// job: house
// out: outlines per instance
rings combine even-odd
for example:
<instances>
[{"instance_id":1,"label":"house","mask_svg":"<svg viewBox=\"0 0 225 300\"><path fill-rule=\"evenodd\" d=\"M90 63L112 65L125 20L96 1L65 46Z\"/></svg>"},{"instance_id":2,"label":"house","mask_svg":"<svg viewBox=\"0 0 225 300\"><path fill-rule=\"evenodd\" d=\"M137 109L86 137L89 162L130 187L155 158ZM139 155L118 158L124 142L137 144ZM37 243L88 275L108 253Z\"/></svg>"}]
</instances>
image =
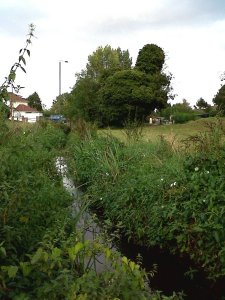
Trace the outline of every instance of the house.
<instances>
[{"instance_id":1,"label":"house","mask_svg":"<svg viewBox=\"0 0 225 300\"><path fill-rule=\"evenodd\" d=\"M26 122L33 123L40 119L43 115L43 113L34 108L33 108L28 105L28 101L24 98L20 96L13 93L9 93L9 101L8 105L10 108L10 115L9 119L13 119L14 120Z\"/></svg>"}]
</instances>

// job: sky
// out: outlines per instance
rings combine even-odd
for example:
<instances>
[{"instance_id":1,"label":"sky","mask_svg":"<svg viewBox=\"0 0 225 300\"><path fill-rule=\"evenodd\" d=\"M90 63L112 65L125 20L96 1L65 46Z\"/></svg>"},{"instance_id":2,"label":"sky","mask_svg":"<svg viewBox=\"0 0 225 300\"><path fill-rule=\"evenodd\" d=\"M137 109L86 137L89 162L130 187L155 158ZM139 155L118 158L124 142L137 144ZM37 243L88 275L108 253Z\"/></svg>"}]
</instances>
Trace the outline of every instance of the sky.
<instances>
[{"instance_id":1,"label":"sky","mask_svg":"<svg viewBox=\"0 0 225 300\"><path fill-rule=\"evenodd\" d=\"M161 47L166 55L166 71L173 74L173 93L177 95L172 103L180 102L185 98L192 106L201 97L211 104L214 97L221 85L221 76L225 70L225 0L219 0L126 0L116 0L112 1L100 0L84 0L80 1L68 0L0 0L0 67L0 85L8 74L13 63L17 61L19 50L24 47L29 24L33 23L35 27L35 37L30 48L31 56L27 59L26 74L19 70L17 74L16 84L26 87L20 91L20 95L26 98L34 92L38 93L43 104L49 109L59 93L59 61L61 61L61 93L70 92L76 81L75 74L85 68L90 55L100 46L109 45L114 48L128 49L134 65L139 51L146 44L155 44Z\"/></svg>"}]
</instances>

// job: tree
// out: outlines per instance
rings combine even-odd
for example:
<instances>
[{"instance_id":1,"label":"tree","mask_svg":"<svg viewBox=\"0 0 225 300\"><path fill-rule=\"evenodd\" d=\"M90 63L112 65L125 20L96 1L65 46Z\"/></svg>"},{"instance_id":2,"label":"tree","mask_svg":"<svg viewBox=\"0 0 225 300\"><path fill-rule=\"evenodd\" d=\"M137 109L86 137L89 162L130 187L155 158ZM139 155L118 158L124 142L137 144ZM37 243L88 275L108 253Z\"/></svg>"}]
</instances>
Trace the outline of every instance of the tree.
<instances>
[{"instance_id":1,"label":"tree","mask_svg":"<svg viewBox=\"0 0 225 300\"><path fill-rule=\"evenodd\" d=\"M163 50L159 46L152 44L147 44L141 49L139 51L135 66L137 69L148 74L152 75L158 72L161 72L162 70L163 65L165 61L165 55Z\"/></svg>"},{"instance_id":2,"label":"tree","mask_svg":"<svg viewBox=\"0 0 225 300\"><path fill-rule=\"evenodd\" d=\"M132 64L132 60L130 57L129 52L128 50L124 51L123 52L120 48L114 49L110 47L112 46L107 45L103 48L102 46L97 48L97 50L90 55L88 57L88 62L86 66L86 76L90 77L93 79L98 80L104 77L104 78L119 70L130 69Z\"/></svg>"},{"instance_id":3,"label":"tree","mask_svg":"<svg viewBox=\"0 0 225 300\"><path fill-rule=\"evenodd\" d=\"M104 125L111 125L122 126L128 119L131 121L141 121L145 120L146 116L156 109L160 109L166 106L168 98L167 95L167 89L169 82L165 76L158 74L150 76L138 70L125 70L117 72L112 76L108 77L100 91L101 106L102 120Z\"/></svg>"},{"instance_id":4,"label":"tree","mask_svg":"<svg viewBox=\"0 0 225 300\"><path fill-rule=\"evenodd\" d=\"M87 121L95 122L105 125L123 125L128 118L130 121L135 120L142 120L154 110L166 107L171 87L170 88L171 75L165 75L162 71L165 56L163 50L159 47L155 45L146 45L140 50L137 63L134 69L131 68L132 62L128 50L122 51L120 48L114 49L108 45L104 47L100 47L91 55L89 55L86 69L77 74L77 80L71 94L70 106L72 111L78 116L83 118Z\"/></svg>"},{"instance_id":5,"label":"tree","mask_svg":"<svg viewBox=\"0 0 225 300\"><path fill-rule=\"evenodd\" d=\"M41 100L38 94L36 93L38 92L34 92L34 93L30 95L27 99L28 101L28 105L31 107L35 108L39 111L42 111L42 105Z\"/></svg>"},{"instance_id":6,"label":"tree","mask_svg":"<svg viewBox=\"0 0 225 300\"><path fill-rule=\"evenodd\" d=\"M210 107L210 105L202 98L201 98L197 100L196 105L197 108L200 109L204 110Z\"/></svg>"},{"instance_id":7,"label":"tree","mask_svg":"<svg viewBox=\"0 0 225 300\"><path fill-rule=\"evenodd\" d=\"M225 85L223 85L219 90L216 95L213 99L213 102L216 106L217 104L217 110L222 111L224 114L225 112Z\"/></svg>"}]
</instances>

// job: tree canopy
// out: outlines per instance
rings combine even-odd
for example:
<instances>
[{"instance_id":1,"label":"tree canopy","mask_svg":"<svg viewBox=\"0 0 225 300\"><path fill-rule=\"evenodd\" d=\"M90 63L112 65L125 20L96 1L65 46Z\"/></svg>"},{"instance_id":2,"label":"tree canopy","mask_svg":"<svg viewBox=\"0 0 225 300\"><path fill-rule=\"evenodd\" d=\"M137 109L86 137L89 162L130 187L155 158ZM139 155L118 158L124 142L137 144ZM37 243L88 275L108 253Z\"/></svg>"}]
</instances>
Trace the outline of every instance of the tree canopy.
<instances>
[{"instance_id":1,"label":"tree canopy","mask_svg":"<svg viewBox=\"0 0 225 300\"><path fill-rule=\"evenodd\" d=\"M29 96L28 95L27 101L28 99L28 105L31 107L35 108L39 111L42 111L43 110L42 105L41 99L40 98L38 94L36 93L38 92L34 92L34 93Z\"/></svg>"},{"instance_id":2,"label":"tree canopy","mask_svg":"<svg viewBox=\"0 0 225 300\"><path fill-rule=\"evenodd\" d=\"M210 105L202 98L201 98L197 100L196 105L197 108L200 109L204 110L210 107Z\"/></svg>"},{"instance_id":3,"label":"tree canopy","mask_svg":"<svg viewBox=\"0 0 225 300\"><path fill-rule=\"evenodd\" d=\"M154 44L147 44L141 49L139 51L135 66L137 69L148 74L152 75L158 72L161 72L162 70L163 65L165 61L165 55L163 49L158 46Z\"/></svg>"},{"instance_id":4,"label":"tree canopy","mask_svg":"<svg viewBox=\"0 0 225 300\"><path fill-rule=\"evenodd\" d=\"M219 90L213 100L213 103L217 105L218 110L223 111L224 114L225 112L225 85L223 85Z\"/></svg>"},{"instance_id":5,"label":"tree canopy","mask_svg":"<svg viewBox=\"0 0 225 300\"><path fill-rule=\"evenodd\" d=\"M96 122L97 124L105 126L110 125L117 125L121 126L129 118L130 121L135 120L139 121L143 120L156 109L161 109L167 106L168 97L171 89L170 83L171 79L170 75L166 75L162 70L165 58L164 51L159 47L153 44L147 44L139 52L136 64L134 68L132 66L132 60L128 50L121 50L121 48L114 49L110 46L100 47L89 56L86 68L76 75L77 79L71 93L69 104L71 111L78 117L84 118L87 121Z\"/></svg>"}]
</instances>

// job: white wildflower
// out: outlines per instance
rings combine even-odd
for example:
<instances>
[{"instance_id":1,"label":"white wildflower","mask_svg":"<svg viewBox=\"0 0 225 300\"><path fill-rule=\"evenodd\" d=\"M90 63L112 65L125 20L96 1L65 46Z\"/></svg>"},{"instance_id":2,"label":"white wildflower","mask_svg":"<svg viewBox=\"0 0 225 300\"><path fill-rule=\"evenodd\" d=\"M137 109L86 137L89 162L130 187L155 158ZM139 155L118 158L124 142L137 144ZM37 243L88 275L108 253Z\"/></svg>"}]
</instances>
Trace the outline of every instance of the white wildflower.
<instances>
[{"instance_id":1,"label":"white wildflower","mask_svg":"<svg viewBox=\"0 0 225 300\"><path fill-rule=\"evenodd\" d=\"M205 172L208 174L211 172L207 171Z\"/></svg>"},{"instance_id":2,"label":"white wildflower","mask_svg":"<svg viewBox=\"0 0 225 300\"><path fill-rule=\"evenodd\" d=\"M194 170L197 172L199 170L198 166L197 168L196 166Z\"/></svg>"},{"instance_id":3,"label":"white wildflower","mask_svg":"<svg viewBox=\"0 0 225 300\"><path fill-rule=\"evenodd\" d=\"M177 183L175 182L170 185L171 187L176 186Z\"/></svg>"},{"instance_id":4,"label":"white wildflower","mask_svg":"<svg viewBox=\"0 0 225 300\"><path fill-rule=\"evenodd\" d=\"M100 201L101 200L104 198L100 197Z\"/></svg>"},{"instance_id":5,"label":"white wildflower","mask_svg":"<svg viewBox=\"0 0 225 300\"><path fill-rule=\"evenodd\" d=\"M164 181L163 177L162 179L161 177L161 181Z\"/></svg>"},{"instance_id":6,"label":"white wildflower","mask_svg":"<svg viewBox=\"0 0 225 300\"><path fill-rule=\"evenodd\" d=\"M106 172L106 176L109 176L109 173Z\"/></svg>"},{"instance_id":7,"label":"white wildflower","mask_svg":"<svg viewBox=\"0 0 225 300\"><path fill-rule=\"evenodd\" d=\"M25 132L24 130L23 134L27 133Z\"/></svg>"}]
</instances>

